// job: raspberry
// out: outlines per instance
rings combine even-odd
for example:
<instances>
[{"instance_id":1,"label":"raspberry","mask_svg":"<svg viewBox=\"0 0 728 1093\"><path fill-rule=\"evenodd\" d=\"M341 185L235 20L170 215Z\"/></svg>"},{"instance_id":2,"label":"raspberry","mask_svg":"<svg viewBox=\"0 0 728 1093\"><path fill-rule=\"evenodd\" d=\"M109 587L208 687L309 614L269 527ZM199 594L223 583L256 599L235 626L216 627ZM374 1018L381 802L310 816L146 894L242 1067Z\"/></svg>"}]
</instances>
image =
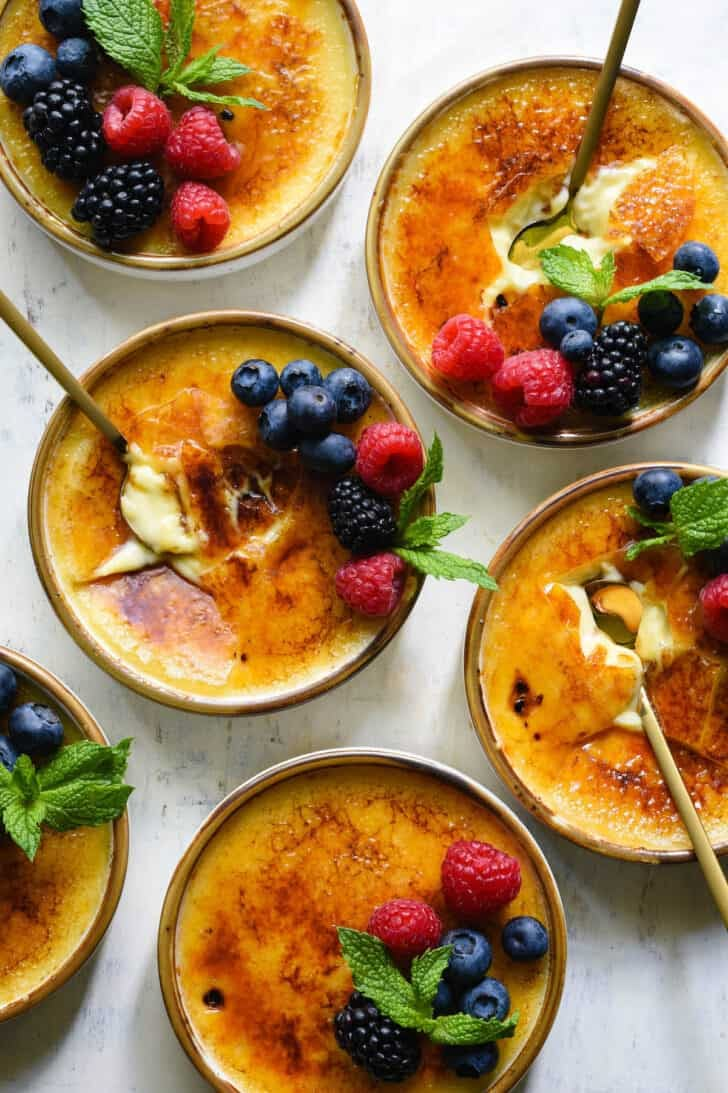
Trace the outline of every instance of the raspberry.
<instances>
[{"instance_id":1,"label":"raspberry","mask_svg":"<svg viewBox=\"0 0 728 1093\"><path fill-rule=\"evenodd\" d=\"M335 580L337 593L347 605L363 614L375 617L383 617L392 613L401 599L405 584L406 566L402 559L391 553L381 553L372 556L353 560L345 564L338 570Z\"/></svg>"},{"instance_id":2,"label":"raspberry","mask_svg":"<svg viewBox=\"0 0 728 1093\"><path fill-rule=\"evenodd\" d=\"M443 891L448 908L465 920L475 921L503 906L515 898L521 888L521 873L519 861L489 844L475 841L459 841L450 846L443 862L441 873Z\"/></svg>"},{"instance_id":3,"label":"raspberry","mask_svg":"<svg viewBox=\"0 0 728 1093\"><path fill-rule=\"evenodd\" d=\"M194 182L183 182L177 190L171 204L171 218L173 229L178 239L187 250L198 253L205 253L214 250L224 238L230 226L230 213L227 203L223 197L206 185Z\"/></svg>"},{"instance_id":4,"label":"raspberry","mask_svg":"<svg viewBox=\"0 0 728 1093\"><path fill-rule=\"evenodd\" d=\"M703 615L703 624L706 631L714 638L722 642L728 642L728 574L722 574L712 580L702 588L699 597Z\"/></svg>"},{"instance_id":5,"label":"raspberry","mask_svg":"<svg viewBox=\"0 0 728 1093\"><path fill-rule=\"evenodd\" d=\"M418 479L424 466L424 457L421 443L416 431L396 422L385 422L367 427L362 433L357 445L357 459L355 468L362 481L377 493L390 497L398 496Z\"/></svg>"},{"instance_id":6,"label":"raspberry","mask_svg":"<svg viewBox=\"0 0 728 1093\"><path fill-rule=\"evenodd\" d=\"M171 115L166 105L156 96L142 87L130 85L117 89L103 115L103 133L108 146L123 158L130 159L152 155L160 151L165 145L172 129Z\"/></svg>"},{"instance_id":7,"label":"raspberry","mask_svg":"<svg viewBox=\"0 0 728 1093\"><path fill-rule=\"evenodd\" d=\"M367 931L380 939L387 947L395 960L405 961L413 958L438 945L443 929L442 924L438 916L430 906L422 901L407 899L394 899L378 907L373 913L369 921Z\"/></svg>"},{"instance_id":8,"label":"raspberry","mask_svg":"<svg viewBox=\"0 0 728 1093\"><path fill-rule=\"evenodd\" d=\"M493 379L493 394L497 406L518 425L523 428L542 426L551 422L570 406L573 396L574 386L571 367L559 351L547 349L539 349L521 353L507 358Z\"/></svg>"},{"instance_id":9,"label":"raspberry","mask_svg":"<svg viewBox=\"0 0 728 1093\"><path fill-rule=\"evenodd\" d=\"M196 106L184 113L167 141L165 152L168 163L179 177L197 179L210 179L219 177L237 168L241 158L238 148L227 142L217 116L213 110L203 106Z\"/></svg>"},{"instance_id":10,"label":"raspberry","mask_svg":"<svg viewBox=\"0 0 728 1093\"><path fill-rule=\"evenodd\" d=\"M503 362L505 355L503 345L495 332L483 321L467 314L451 317L442 327L434 339L432 349L432 365L435 370L449 379L467 381L487 380L492 378Z\"/></svg>"}]
</instances>

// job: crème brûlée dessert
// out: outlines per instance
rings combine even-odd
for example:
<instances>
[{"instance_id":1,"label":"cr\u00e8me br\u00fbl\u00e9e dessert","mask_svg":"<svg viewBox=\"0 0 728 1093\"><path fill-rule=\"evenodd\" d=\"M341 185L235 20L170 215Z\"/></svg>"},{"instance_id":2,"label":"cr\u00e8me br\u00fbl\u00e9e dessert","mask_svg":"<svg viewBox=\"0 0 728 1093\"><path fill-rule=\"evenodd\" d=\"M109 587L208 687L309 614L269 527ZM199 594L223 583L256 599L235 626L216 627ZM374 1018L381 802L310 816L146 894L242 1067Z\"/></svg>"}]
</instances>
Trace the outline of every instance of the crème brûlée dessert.
<instances>
[{"instance_id":1,"label":"cr\u00e8me br\u00fbl\u00e9e dessert","mask_svg":"<svg viewBox=\"0 0 728 1093\"><path fill-rule=\"evenodd\" d=\"M429 114L384 172L379 202L371 211L369 246L370 274L376 303L394 345L412 372L437 397L478 425L501 414L488 382L462 382L432 368L432 342L447 320L464 313L486 321L497 335L507 358L545 346L539 322L545 306L559 295L537 259L524 265L508 257L511 245L522 228L555 214L566 203L566 186L594 92L597 69L537 61L485 77ZM626 76L618 80L595 157L573 207L574 228L560 243L585 252L597 268L610 251L617 266L610 292L649 281L671 269L675 253L686 240L702 240L712 248L722 267L714 286L717 293L728 287L728 171L719 138L683 105L678 105L650 83ZM639 410L674 399L646 370ZM602 323L637 320L637 300L607 307ZM696 292L683 293L684 317L679 333L690 334L689 319ZM705 346L705 377L721 356L720 348ZM559 419L559 427L579 429L578 406Z\"/></svg>"},{"instance_id":2,"label":"cr\u00e8me br\u00fbl\u00e9e dessert","mask_svg":"<svg viewBox=\"0 0 728 1093\"><path fill-rule=\"evenodd\" d=\"M520 542L499 576L500 591L490 602L479 638L480 697L470 701L482 739L504 777L536 813L561 832L593 848L617 854L686 852L691 845L643 731L640 689L644 684L702 821L715 846L728 844L728 725L725 700L728 687L728 647L706 631L700 595L708 579L705 560L699 555L687 558L672 543L651 548L629 561L626 552L642 531L628 511L631 481L598 487L559 508ZM626 605L618 633L612 630L614 610L600 599L606 587Z\"/></svg>"},{"instance_id":3,"label":"cr\u00e8me br\u00fbl\u00e9e dessert","mask_svg":"<svg viewBox=\"0 0 728 1093\"><path fill-rule=\"evenodd\" d=\"M266 708L304 697L346 677L383 646L407 614L420 583L410 575L397 611L389 620L356 614L336 595L335 574L350 556L335 538L326 506L332 478L306 469L297 452L272 450L263 443L258 430L259 410L241 404L231 393L231 377L241 361L262 359L280 369L289 361L305 359L327 374L347 363L317 343L274 326L184 321L176 333L167 331L126 352L92 382L93 396L131 444L126 464L80 413L70 413L47 443L34 482L38 525L34 533L36 556L47 588L70 629L90 654L126 682L160 700L213 710ZM339 431L355 439L369 425L398 417L411 424L403 406L371 369L374 396L363 418Z\"/></svg>"},{"instance_id":4,"label":"cr\u00e8me br\u00fbl\u00e9e dessert","mask_svg":"<svg viewBox=\"0 0 728 1093\"><path fill-rule=\"evenodd\" d=\"M486 928L494 951L489 975L507 981L512 1009L520 1014L514 1037L499 1041L499 1063L478 1088L489 1088L508 1070L519 1078L543 1040L555 1011L564 956L560 906L552 898L544 872L515 831L492 808L447 780L403 766L380 766L358 760L351 764L291 775L233 807L196 852L182 890L163 914L161 935L162 978L167 1004L179 1034L181 1023L191 1039L184 1045L219 1088L249 1093L333 1093L372 1090L381 1086L336 1045L333 1018L352 993L351 974L340 953L336 925L365 931L373 909L396 897L423 900L432 906L448 928L453 924L441 893L440 866L449 846L458 838L487 841L517 858L521 865L522 889L506 910L493 913ZM550 951L531 964L511 961L497 939L507 917L524 914L538 918L552 934ZM426 1042L419 1070L400 1085L404 1089L449 1093L473 1086L444 1067L441 1048Z\"/></svg>"}]
</instances>

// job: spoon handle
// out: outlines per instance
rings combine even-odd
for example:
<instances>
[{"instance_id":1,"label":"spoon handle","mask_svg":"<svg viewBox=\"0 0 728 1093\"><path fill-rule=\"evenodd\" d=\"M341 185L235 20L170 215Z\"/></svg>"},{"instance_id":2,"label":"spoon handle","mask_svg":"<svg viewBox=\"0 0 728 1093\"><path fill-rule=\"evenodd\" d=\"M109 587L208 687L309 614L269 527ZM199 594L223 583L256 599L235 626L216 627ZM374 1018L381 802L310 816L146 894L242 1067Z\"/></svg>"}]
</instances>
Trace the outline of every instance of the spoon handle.
<instances>
[{"instance_id":1,"label":"spoon handle","mask_svg":"<svg viewBox=\"0 0 728 1093\"><path fill-rule=\"evenodd\" d=\"M71 399L122 455L126 452L128 446L124 437L107 417L85 389L4 293L0 290L0 317L64 389Z\"/></svg>"},{"instance_id":2,"label":"spoon handle","mask_svg":"<svg viewBox=\"0 0 728 1093\"><path fill-rule=\"evenodd\" d=\"M653 707L643 687L641 694L642 708L642 719L644 727L664 779L687 830L709 889L727 928L728 924L728 880L723 871L686 787Z\"/></svg>"},{"instance_id":3,"label":"spoon handle","mask_svg":"<svg viewBox=\"0 0 728 1093\"><path fill-rule=\"evenodd\" d=\"M602 66L583 136L576 157L569 184L569 197L573 198L582 185L595 152L626 48L639 7L640 0L622 0L605 60Z\"/></svg>"}]
</instances>

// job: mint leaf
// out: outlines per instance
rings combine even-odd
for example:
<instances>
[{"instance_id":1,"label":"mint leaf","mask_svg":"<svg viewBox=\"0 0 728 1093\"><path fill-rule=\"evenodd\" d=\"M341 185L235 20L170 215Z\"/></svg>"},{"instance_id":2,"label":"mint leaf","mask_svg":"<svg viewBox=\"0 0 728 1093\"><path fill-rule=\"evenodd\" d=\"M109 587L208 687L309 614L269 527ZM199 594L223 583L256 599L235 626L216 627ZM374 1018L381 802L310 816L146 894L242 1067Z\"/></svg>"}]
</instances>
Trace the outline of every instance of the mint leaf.
<instances>
[{"instance_id":1,"label":"mint leaf","mask_svg":"<svg viewBox=\"0 0 728 1093\"><path fill-rule=\"evenodd\" d=\"M229 81L248 74L251 70L248 66L232 58L218 56L221 47L215 46L206 53L191 60L188 64L172 77L173 81L188 85L199 83L216 83ZM163 83L167 82L167 74L163 78Z\"/></svg>"},{"instance_id":2,"label":"mint leaf","mask_svg":"<svg viewBox=\"0 0 728 1093\"><path fill-rule=\"evenodd\" d=\"M103 746L89 740L83 740L62 748L50 762L37 773L42 791L50 790L72 780L97 778L118 781L122 778L126 770L131 743L131 739L127 738L114 747Z\"/></svg>"},{"instance_id":3,"label":"mint leaf","mask_svg":"<svg viewBox=\"0 0 728 1093\"><path fill-rule=\"evenodd\" d=\"M431 1016L431 1008L423 1007L419 1001L412 986L395 966L384 944L375 936L340 926L337 931L343 954L351 970L355 987L378 1007L383 1014L406 1028L417 1028Z\"/></svg>"},{"instance_id":4,"label":"mint leaf","mask_svg":"<svg viewBox=\"0 0 728 1093\"><path fill-rule=\"evenodd\" d=\"M673 531L671 533L635 542L629 545L625 553L627 560L632 561L648 550L673 543L675 536Z\"/></svg>"},{"instance_id":5,"label":"mint leaf","mask_svg":"<svg viewBox=\"0 0 728 1093\"><path fill-rule=\"evenodd\" d=\"M45 806L42 800L38 799L31 801L24 800L19 796L14 800L10 801L2 810L2 822L6 832L32 862L35 857L42 838L41 824L45 816Z\"/></svg>"},{"instance_id":6,"label":"mint leaf","mask_svg":"<svg viewBox=\"0 0 728 1093\"><path fill-rule=\"evenodd\" d=\"M449 513L441 513L431 516L422 516L413 520L406 528L398 540L399 546L428 547L435 546L446 536L464 526L468 521L470 517Z\"/></svg>"},{"instance_id":7,"label":"mint leaf","mask_svg":"<svg viewBox=\"0 0 728 1093\"><path fill-rule=\"evenodd\" d=\"M195 102L208 102L218 104L245 107L250 107L262 110L268 110L266 106L257 99L233 95L220 95L205 91L194 90L185 84L175 82L169 87L169 91L179 94Z\"/></svg>"},{"instance_id":8,"label":"mint leaf","mask_svg":"<svg viewBox=\"0 0 728 1093\"><path fill-rule=\"evenodd\" d=\"M164 38L167 60L171 71L176 73L181 69L190 51L195 17L195 0L170 0L169 20Z\"/></svg>"},{"instance_id":9,"label":"mint leaf","mask_svg":"<svg viewBox=\"0 0 728 1093\"><path fill-rule=\"evenodd\" d=\"M427 1034L436 1043L446 1045L476 1045L504 1038L509 1038L514 1035L520 1014L516 1011L504 1021L494 1018L484 1020L462 1013L439 1017L433 1020Z\"/></svg>"},{"instance_id":10,"label":"mint leaf","mask_svg":"<svg viewBox=\"0 0 728 1093\"><path fill-rule=\"evenodd\" d=\"M497 590L498 585L485 566L474 560L466 559L450 553L430 548L413 548L395 547L394 552L415 569L425 574L439 579L454 580L465 580L491 591Z\"/></svg>"},{"instance_id":11,"label":"mint leaf","mask_svg":"<svg viewBox=\"0 0 728 1093\"><path fill-rule=\"evenodd\" d=\"M618 303L627 303L640 296L652 292L662 290L670 291L707 290L714 286L710 283L705 283L696 275L685 271L677 270L671 270L654 279L641 284L626 287L604 300L603 308Z\"/></svg>"},{"instance_id":12,"label":"mint leaf","mask_svg":"<svg viewBox=\"0 0 728 1093\"><path fill-rule=\"evenodd\" d=\"M23 800L30 803L38 798L40 792L40 788L34 764L28 755L22 754L18 759L12 773L12 781L17 790L18 796Z\"/></svg>"},{"instance_id":13,"label":"mint leaf","mask_svg":"<svg viewBox=\"0 0 728 1093\"><path fill-rule=\"evenodd\" d=\"M539 255L543 271L550 282L565 293L579 297L594 307L601 307L604 298L611 288L616 266L614 256L610 254L605 256L600 267L595 267L590 256L586 251L562 244L543 250Z\"/></svg>"},{"instance_id":14,"label":"mint leaf","mask_svg":"<svg viewBox=\"0 0 728 1093\"><path fill-rule=\"evenodd\" d=\"M162 63L161 59L164 35L161 17L152 0L82 0L83 11L88 25L101 47L139 83L152 92L157 90L160 80Z\"/></svg>"},{"instance_id":15,"label":"mint leaf","mask_svg":"<svg viewBox=\"0 0 728 1093\"><path fill-rule=\"evenodd\" d=\"M719 548L728 536L728 477L709 482L701 482L679 489L671 498L670 507L678 543L683 554L689 557L700 551Z\"/></svg>"},{"instance_id":16,"label":"mint leaf","mask_svg":"<svg viewBox=\"0 0 728 1093\"><path fill-rule=\"evenodd\" d=\"M442 446L439 436L435 434L426 458L425 465L422 472L417 480L402 496L399 507L398 530L401 535L411 521L423 496L431 487L442 480L444 465L444 459Z\"/></svg>"},{"instance_id":17,"label":"mint leaf","mask_svg":"<svg viewBox=\"0 0 728 1093\"><path fill-rule=\"evenodd\" d=\"M211 66L205 82L213 84L230 81L251 73L250 67L232 58L221 56L217 56Z\"/></svg>"},{"instance_id":18,"label":"mint leaf","mask_svg":"<svg viewBox=\"0 0 728 1093\"><path fill-rule=\"evenodd\" d=\"M113 782L90 781L79 779L42 792L41 800L45 808L45 821L53 828L64 831L83 826L94 827L114 820L123 813L130 795L133 790L131 786Z\"/></svg>"},{"instance_id":19,"label":"mint leaf","mask_svg":"<svg viewBox=\"0 0 728 1093\"><path fill-rule=\"evenodd\" d=\"M454 946L448 945L427 951L413 960L411 970L411 982L416 994L423 1004L432 1006L443 974L448 965Z\"/></svg>"},{"instance_id":20,"label":"mint leaf","mask_svg":"<svg viewBox=\"0 0 728 1093\"><path fill-rule=\"evenodd\" d=\"M641 525L658 531L662 534L668 534L674 531L672 523L664 521L656 520L644 514L641 510L634 506L627 506L627 512L630 517Z\"/></svg>"},{"instance_id":21,"label":"mint leaf","mask_svg":"<svg viewBox=\"0 0 728 1093\"><path fill-rule=\"evenodd\" d=\"M616 273L616 260L614 252L610 251L603 257L600 267L595 270L595 285L598 295L600 301L607 297L611 289Z\"/></svg>"}]
</instances>

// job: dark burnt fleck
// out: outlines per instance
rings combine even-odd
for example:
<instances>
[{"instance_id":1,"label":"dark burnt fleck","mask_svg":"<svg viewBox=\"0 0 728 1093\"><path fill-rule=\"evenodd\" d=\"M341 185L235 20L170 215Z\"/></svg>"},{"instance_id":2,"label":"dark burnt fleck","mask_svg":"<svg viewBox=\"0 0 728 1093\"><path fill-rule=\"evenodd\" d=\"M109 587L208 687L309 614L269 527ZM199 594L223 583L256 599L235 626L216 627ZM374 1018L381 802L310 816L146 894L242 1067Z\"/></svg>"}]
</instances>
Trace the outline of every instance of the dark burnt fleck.
<instances>
[{"instance_id":1,"label":"dark burnt fleck","mask_svg":"<svg viewBox=\"0 0 728 1093\"><path fill-rule=\"evenodd\" d=\"M502 294L498 294L495 300L495 304L498 309L502 309L508 306L508 302L505 296L501 293Z\"/></svg>"},{"instance_id":2,"label":"dark burnt fleck","mask_svg":"<svg viewBox=\"0 0 728 1093\"><path fill-rule=\"evenodd\" d=\"M515 683L514 688L517 694L522 695L526 695L529 691L529 685L524 679L518 678Z\"/></svg>"},{"instance_id":3,"label":"dark burnt fleck","mask_svg":"<svg viewBox=\"0 0 728 1093\"><path fill-rule=\"evenodd\" d=\"M203 1002L208 1008L215 1009L220 1009L224 1007L224 996L221 990L217 988L212 988L207 991L203 997Z\"/></svg>"},{"instance_id":4,"label":"dark burnt fleck","mask_svg":"<svg viewBox=\"0 0 728 1093\"><path fill-rule=\"evenodd\" d=\"M527 702L525 698L521 697L516 700L513 707L515 712L519 714L523 713L527 707Z\"/></svg>"},{"instance_id":5,"label":"dark burnt fleck","mask_svg":"<svg viewBox=\"0 0 728 1093\"><path fill-rule=\"evenodd\" d=\"M232 121L235 116L233 111L228 108L224 108L224 109L220 111L220 119L224 121Z\"/></svg>"}]
</instances>

